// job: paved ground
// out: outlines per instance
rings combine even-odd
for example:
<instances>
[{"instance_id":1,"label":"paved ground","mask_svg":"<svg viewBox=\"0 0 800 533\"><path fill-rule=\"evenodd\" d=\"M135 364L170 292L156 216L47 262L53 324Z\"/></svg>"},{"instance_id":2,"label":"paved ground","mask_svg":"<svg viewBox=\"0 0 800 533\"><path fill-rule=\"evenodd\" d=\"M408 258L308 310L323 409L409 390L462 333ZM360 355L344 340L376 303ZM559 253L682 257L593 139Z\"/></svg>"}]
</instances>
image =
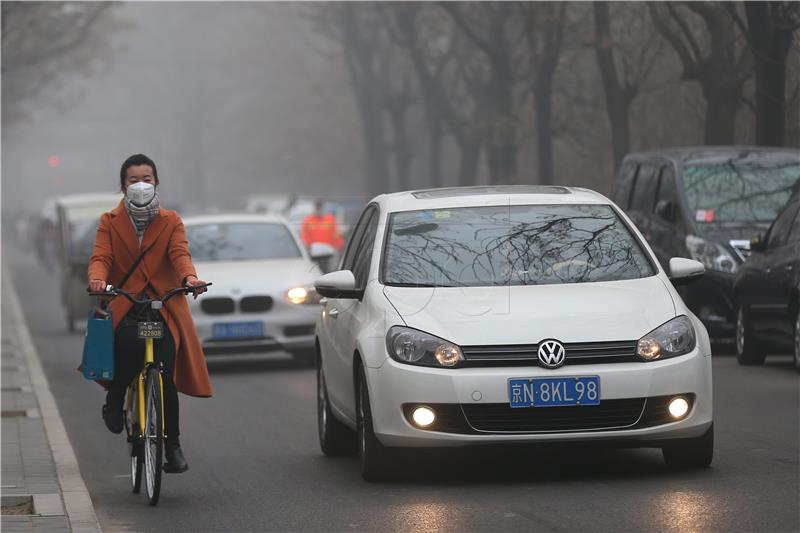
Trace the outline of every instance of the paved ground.
<instances>
[{"instance_id":1,"label":"paved ground","mask_svg":"<svg viewBox=\"0 0 800 533\"><path fill-rule=\"evenodd\" d=\"M798 378L788 357L770 357L764 367L741 369L731 357L714 358L717 445L712 469L676 473L665 468L658 450L566 450L545 455L488 450L423 457L404 479L384 484L366 484L360 479L355 458L324 459L316 442L314 372L278 358L258 362L211 364L216 397L206 400L182 398L182 438L191 469L186 474L165 476L160 506L149 509L143 496L130 494L124 439L106 432L99 416L103 392L74 371L80 359L82 336L66 334L59 307L56 282L21 256L13 258L18 290L104 531L245 531L268 530L347 531L405 530L546 531L796 531L800 529L800 445Z\"/></svg>"}]
</instances>

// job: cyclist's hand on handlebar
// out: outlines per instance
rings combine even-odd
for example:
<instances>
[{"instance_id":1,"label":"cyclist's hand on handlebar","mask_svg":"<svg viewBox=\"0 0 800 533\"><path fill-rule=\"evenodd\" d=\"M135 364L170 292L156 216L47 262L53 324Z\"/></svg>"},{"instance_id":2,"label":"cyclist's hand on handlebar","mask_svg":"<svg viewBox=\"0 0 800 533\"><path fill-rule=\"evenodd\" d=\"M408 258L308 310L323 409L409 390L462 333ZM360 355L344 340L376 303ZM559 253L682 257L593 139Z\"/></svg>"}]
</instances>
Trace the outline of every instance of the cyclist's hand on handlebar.
<instances>
[{"instance_id":1,"label":"cyclist's hand on handlebar","mask_svg":"<svg viewBox=\"0 0 800 533\"><path fill-rule=\"evenodd\" d=\"M203 285L207 285L207 282L200 280L195 276L188 276L185 285L188 287L198 287L193 294L196 299L198 295L203 293L207 291L207 288Z\"/></svg>"},{"instance_id":2,"label":"cyclist's hand on handlebar","mask_svg":"<svg viewBox=\"0 0 800 533\"><path fill-rule=\"evenodd\" d=\"M94 279L89 282L89 292L98 293L105 292L107 284L106 280L100 280Z\"/></svg>"}]
</instances>

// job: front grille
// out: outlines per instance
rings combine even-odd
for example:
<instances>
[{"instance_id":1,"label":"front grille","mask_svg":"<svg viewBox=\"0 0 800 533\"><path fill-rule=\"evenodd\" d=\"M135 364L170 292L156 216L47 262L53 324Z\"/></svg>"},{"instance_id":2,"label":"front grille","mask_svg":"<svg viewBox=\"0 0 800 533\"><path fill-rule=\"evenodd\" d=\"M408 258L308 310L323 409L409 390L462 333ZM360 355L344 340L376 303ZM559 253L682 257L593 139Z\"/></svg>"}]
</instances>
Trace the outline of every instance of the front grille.
<instances>
[{"instance_id":1,"label":"front grille","mask_svg":"<svg viewBox=\"0 0 800 533\"><path fill-rule=\"evenodd\" d=\"M250 313L267 312L273 307L273 299L269 296L248 296L243 298L242 298L239 305L242 313Z\"/></svg>"},{"instance_id":2,"label":"front grille","mask_svg":"<svg viewBox=\"0 0 800 533\"><path fill-rule=\"evenodd\" d=\"M584 364L600 364L642 361L636 355L637 341L612 341L608 342L565 343L565 365ZM538 344L516 345L461 346L465 361L463 366L538 366Z\"/></svg>"},{"instance_id":3,"label":"front grille","mask_svg":"<svg viewBox=\"0 0 800 533\"><path fill-rule=\"evenodd\" d=\"M209 298L203 298L200 304L204 313L212 315L225 314L233 313L235 309L235 304L232 298L224 297L211 297Z\"/></svg>"},{"instance_id":4,"label":"front grille","mask_svg":"<svg viewBox=\"0 0 800 533\"><path fill-rule=\"evenodd\" d=\"M496 404L462 404L462 410L470 426L479 432L500 433L570 432L577 431L602 430L634 426L642 415L645 399L641 398L602 400L600 404L595 406L577 406L532 408L511 408L508 403Z\"/></svg>"}]
</instances>

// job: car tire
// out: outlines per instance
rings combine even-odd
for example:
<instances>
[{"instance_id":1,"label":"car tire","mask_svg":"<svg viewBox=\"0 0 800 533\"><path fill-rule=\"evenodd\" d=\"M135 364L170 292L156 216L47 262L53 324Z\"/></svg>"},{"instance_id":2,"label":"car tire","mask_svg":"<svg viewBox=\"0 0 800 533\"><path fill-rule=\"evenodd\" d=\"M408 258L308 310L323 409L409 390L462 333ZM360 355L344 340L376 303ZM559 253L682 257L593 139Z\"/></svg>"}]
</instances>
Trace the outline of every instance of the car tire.
<instances>
[{"instance_id":1,"label":"car tire","mask_svg":"<svg viewBox=\"0 0 800 533\"><path fill-rule=\"evenodd\" d=\"M374 431L369 394L364 369L360 366L358 370L358 377L356 386L358 403L357 408L357 434L358 450L361 463L362 478L366 481L371 482L386 480L391 474L392 459L391 451L382 445L377 438Z\"/></svg>"},{"instance_id":2,"label":"car tire","mask_svg":"<svg viewBox=\"0 0 800 533\"><path fill-rule=\"evenodd\" d=\"M755 336L747 313L744 307L740 305L737 313L736 336L736 348L737 360L740 365L759 365L764 363L766 355Z\"/></svg>"},{"instance_id":3,"label":"car tire","mask_svg":"<svg viewBox=\"0 0 800 533\"><path fill-rule=\"evenodd\" d=\"M794 364L796 369L799 374L800 372L800 306L798 306L798 310L796 312L795 324L794 329L794 340L793 344Z\"/></svg>"},{"instance_id":4,"label":"car tire","mask_svg":"<svg viewBox=\"0 0 800 533\"><path fill-rule=\"evenodd\" d=\"M662 448L662 452L665 463L670 467L675 468L704 468L709 466L713 460L714 446L714 427L712 423L706 433L699 437L687 439L681 439Z\"/></svg>"},{"instance_id":5,"label":"car tire","mask_svg":"<svg viewBox=\"0 0 800 533\"><path fill-rule=\"evenodd\" d=\"M323 453L327 456L332 457L352 454L355 450L355 437L352 431L335 417L330 407L325 379L320 360L317 366L317 400L318 432L320 447Z\"/></svg>"}]
</instances>

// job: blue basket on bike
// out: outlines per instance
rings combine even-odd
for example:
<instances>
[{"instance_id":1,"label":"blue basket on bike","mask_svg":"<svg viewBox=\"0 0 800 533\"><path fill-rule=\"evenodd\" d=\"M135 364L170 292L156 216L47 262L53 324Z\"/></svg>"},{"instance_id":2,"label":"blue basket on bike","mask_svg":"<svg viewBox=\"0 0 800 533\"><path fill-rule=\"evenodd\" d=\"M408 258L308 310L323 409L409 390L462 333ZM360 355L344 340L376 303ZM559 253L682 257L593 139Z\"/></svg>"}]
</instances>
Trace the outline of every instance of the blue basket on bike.
<instances>
[{"instance_id":1,"label":"blue basket on bike","mask_svg":"<svg viewBox=\"0 0 800 533\"><path fill-rule=\"evenodd\" d=\"M115 370L114 357L114 334L112 318L110 312L99 315L94 310L90 310L87 323L82 360L82 371L85 378L91 380L98 380L109 381L113 379Z\"/></svg>"}]
</instances>

